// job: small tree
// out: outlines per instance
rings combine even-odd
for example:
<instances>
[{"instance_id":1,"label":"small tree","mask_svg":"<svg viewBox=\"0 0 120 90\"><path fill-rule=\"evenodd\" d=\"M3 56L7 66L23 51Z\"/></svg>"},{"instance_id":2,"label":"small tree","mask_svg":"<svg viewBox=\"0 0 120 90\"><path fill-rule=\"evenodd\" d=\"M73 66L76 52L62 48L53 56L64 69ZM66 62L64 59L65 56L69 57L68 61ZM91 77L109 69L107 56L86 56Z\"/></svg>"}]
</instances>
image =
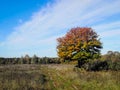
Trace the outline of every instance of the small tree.
<instances>
[{"instance_id":1,"label":"small tree","mask_svg":"<svg viewBox=\"0 0 120 90\"><path fill-rule=\"evenodd\" d=\"M30 58L28 54L26 54L24 58L24 64L30 64L31 60L30 62Z\"/></svg>"},{"instance_id":2,"label":"small tree","mask_svg":"<svg viewBox=\"0 0 120 90\"><path fill-rule=\"evenodd\" d=\"M25 57L21 56L20 61L21 64L24 64L24 58Z\"/></svg>"},{"instance_id":3,"label":"small tree","mask_svg":"<svg viewBox=\"0 0 120 90\"><path fill-rule=\"evenodd\" d=\"M84 62L85 60L98 58L100 55L100 49L102 48L102 44L98 38L98 36L96 32L94 32L92 28L85 27L81 28L82 27L76 27L78 28L73 28L68 32L67 33L64 37L61 37L57 39L58 44L57 47L57 52L59 57L63 60L78 60L78 66L81 67L81 66Z\"/></svg>"},{"instance_id":4,"label":"small tree","mask_svg":"<svg viewBox=\"0 0 120 90\"><path fill-rule=\"evenodd\" d=\"M38 64L38 58L35 54L32 58L31 63L32 64Z\"/></svg>"}]
</instances>

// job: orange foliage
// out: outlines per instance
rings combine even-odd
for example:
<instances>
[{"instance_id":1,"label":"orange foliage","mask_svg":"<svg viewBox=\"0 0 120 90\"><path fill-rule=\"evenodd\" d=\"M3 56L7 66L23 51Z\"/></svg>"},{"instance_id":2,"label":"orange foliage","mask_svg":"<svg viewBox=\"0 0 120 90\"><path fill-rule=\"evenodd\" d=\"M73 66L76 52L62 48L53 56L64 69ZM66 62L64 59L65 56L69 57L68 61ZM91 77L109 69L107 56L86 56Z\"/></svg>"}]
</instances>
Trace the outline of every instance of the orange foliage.
<instances>
[{"instance_id":1,"label":"orange foliage","mask_svg":"<svg viewBox=\"0 0 120 90\"><path fill-rule=\"evenodd\" d=\"M98 34L97 36L96 32L94 32L92 28L84 27L76 27L78 28L73 28L68 32L67 33L64 37L61 37L57 39L58 44L57 47L58 55L60 58L67 59L72 59L74 57L74 53L77 53L81 51L85 51L86 53L89 52L88 54L94 53L89 51L91 50L91 51L93 50L95 54L95 50L96 48L99 52L99 49L97 48L102 48L101 43L97 38L98 38Z\"/></svg>"}]
</instances>

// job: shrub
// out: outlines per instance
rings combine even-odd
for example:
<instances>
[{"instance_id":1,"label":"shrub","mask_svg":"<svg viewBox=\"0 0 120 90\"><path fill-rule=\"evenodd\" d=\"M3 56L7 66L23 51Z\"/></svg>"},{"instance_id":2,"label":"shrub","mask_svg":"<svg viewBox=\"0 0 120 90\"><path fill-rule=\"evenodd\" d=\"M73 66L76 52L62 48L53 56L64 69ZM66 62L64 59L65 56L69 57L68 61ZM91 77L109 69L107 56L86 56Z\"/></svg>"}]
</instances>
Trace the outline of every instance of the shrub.
<instances>
[{"instance_id":1,"label":"shrub","mask_svg":"<svg viewBox=\"0 0 120 90\"><path fill-rule=\"evenodd\" d=\"M114 62L110 61L112 62L109 62L108 66L109 64L109 70L116 70L114 71L120 70L120 61L116 61Z\"/></svg>"},{"instance_id":2,"label":"shrub","mask_svg":"<svg viewBox=\"0 0 120 90\"><path fill-rule=\"evenodd\" d=\"M86 63L83 65L81 67L88 71L95 71L108 70L113 70L117 71L120 70L120 61L114 61L114 62L110 60L100 61L102 60L97 60L95 61L94 61Z\"/></svg>"}]
</instances>

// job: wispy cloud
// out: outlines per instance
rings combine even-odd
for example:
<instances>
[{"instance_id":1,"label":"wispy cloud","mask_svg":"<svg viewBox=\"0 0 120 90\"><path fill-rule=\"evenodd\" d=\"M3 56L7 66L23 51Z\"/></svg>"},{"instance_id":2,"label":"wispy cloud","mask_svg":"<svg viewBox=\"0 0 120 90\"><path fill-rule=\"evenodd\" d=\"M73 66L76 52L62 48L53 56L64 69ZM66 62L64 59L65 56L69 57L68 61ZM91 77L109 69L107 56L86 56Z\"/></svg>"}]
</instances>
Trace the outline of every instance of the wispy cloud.
<instances>
[{"instance_id":1,"label":"wispy cloud","mask_svg":"<svg viewBox=\"0 0 120 90\"><path fill-rule=\"evenodd\" d=\"M120 34L120 21L114 21L114 23L113 23L109 20L106 19L109 17L113 18L112 17L117 14L120 14L120 8L119 10L120 0L112 0L108 1L102 0L56 0L55 2L44 7L40 10L38 12L34 12L30 19L30 20L27 21L18 26L15 26L14 31L9 35L4 43L4 45L1 45L2 48L3 46L8 54L9 52L8 56L14 55L14 54L18 56L22 55L25 53L31 54L31 55L37 52L38 55L41 56L56 56L56 38L65 34L70 28L78 26L93 26L97 32L98 32L102 35L106 36L106 37L114 33L114 35L119 34ZM116 27L117 24L116 34L113 30L110 29ZM110 23L108 24L102 22L106 20L108 22ZM104 31L102 30L104 27ZM17 53L17 54L14 53L18 52ZM20 21L21 22L22 18ZM100 23L98 24L95 23Z\"/></svg>"},{"instance_id":2,"label":"wispy cloud","mask_svg":"<svg viewBox=\"0 0 120 90\"><path fill-rule=\"evenodd\" d=\"M118 36L119 38L120 34L120 29L115 30L117 29L114 30L106 31L100 33L101 36L105 37L109 37Z\"/></svg>"},{"instance_id":3,"label":"wispy cloud","mask_svg":"<svg viewBox=\"0 0 120 90\"><path fill-rule=\"evenodd\" d=\"M104 23L104 22L99 24L99 25L94 26L92 27L96 29L96 30L101 32L105 30L107 31L115 29L119 29L120 27L120 19L119 21L117 20L115 21Z\"/></svg>"}]
</instances>

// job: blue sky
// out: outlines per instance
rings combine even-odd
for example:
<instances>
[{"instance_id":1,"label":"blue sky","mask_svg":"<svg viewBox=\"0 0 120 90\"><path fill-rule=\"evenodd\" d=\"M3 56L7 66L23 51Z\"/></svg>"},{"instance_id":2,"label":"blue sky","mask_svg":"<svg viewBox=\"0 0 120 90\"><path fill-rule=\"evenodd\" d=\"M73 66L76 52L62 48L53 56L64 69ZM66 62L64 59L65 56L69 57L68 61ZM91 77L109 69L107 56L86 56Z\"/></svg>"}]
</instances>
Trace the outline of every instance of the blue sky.
<instances>
[{"instance_id":1,"label":"blue sky","mask_svg":"<svg viewBox=\"0 0 120 90\"><path fill-rule=\"evenodd\" d=\"M82 26L92 27L98 34L101 39L101 41L103 44L102 54L104 54L108 51L110 50L115 51L120 51L120 5L120 0L0 0L0 57L20 57L26 54L28 54L31 56L36 55L41 57L45 56L56 57L57 55L56 49L57 41L56 43L56 38L60 37L66 34L67 31L74 27L84 27Z\"/></svg>"}]
</instances>

